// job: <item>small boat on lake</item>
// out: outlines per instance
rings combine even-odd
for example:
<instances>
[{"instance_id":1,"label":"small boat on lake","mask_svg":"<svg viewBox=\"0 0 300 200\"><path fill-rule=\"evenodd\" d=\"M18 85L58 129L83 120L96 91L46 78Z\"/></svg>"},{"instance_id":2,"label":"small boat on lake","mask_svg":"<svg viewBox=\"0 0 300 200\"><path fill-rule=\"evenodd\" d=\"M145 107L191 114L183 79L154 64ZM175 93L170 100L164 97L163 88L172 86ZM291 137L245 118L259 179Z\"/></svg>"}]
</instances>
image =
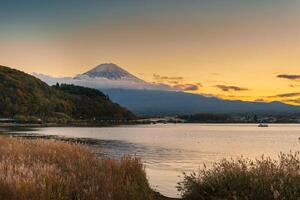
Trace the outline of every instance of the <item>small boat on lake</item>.
<instances>
[{"instance_id":1,"label":"small boat on lake","mask_svg":"<svg viewBox=\"0 0 300 200\"><path fill-rule=\"evenodd\" d=\"M261 123L257 126L260 127L270 127L268 126L270 125Z\"/></svg>"}]
</instances>

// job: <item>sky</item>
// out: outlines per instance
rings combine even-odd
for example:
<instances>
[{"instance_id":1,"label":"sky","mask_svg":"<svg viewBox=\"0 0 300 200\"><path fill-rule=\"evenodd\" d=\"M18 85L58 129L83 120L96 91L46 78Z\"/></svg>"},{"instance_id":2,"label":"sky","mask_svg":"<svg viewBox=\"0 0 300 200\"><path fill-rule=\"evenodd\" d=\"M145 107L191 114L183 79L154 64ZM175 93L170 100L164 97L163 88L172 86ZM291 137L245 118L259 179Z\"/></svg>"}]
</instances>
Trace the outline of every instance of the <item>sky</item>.
<instances>
[{"instance_id":1,"label":"sky","mask_svg":"<svg viewBox=\"0 0 300 200\"><path fill-rule=\"evenodd\" d=\"M71 76L82 73L101 63L111 62L116 63L135 75L147 81L163 83L179 86L188 92L203 94L228 99L237 99L255 101L281 101L294 104L300 104L300 0L294 0L146 0L30 0L0 0L0 43L2 48L0 52L0 65L10 66L29 73L36 72L58 77Z\"/></svg>"}]
</instances>

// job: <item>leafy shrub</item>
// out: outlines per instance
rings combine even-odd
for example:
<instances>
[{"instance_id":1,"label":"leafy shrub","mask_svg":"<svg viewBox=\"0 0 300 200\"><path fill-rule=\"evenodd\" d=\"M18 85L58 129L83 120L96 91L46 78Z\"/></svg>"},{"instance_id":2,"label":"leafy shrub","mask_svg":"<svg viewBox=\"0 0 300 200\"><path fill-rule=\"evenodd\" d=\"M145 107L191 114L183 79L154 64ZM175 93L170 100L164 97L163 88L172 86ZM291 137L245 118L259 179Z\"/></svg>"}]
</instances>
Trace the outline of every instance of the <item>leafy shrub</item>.
<instances>
[{"instance_id":1,"label":"leafy shrub","mask_svg":"<svg viewBox=\"0 0 300 200\"><path fill-rule=\"evenodd\" d=\"M184 199L195 200L225 199L250 200L266 200L277 199L294 200L300 198L300 159L299 152L286 154L281 153L278 160L263 156L259 159L253 161L242 157L236 160L225 160L225 159L218 163L216 163L209 169L205 168L186 176L186 173L183 181L179 183L178 188Z\"/></svg>"}]
</instances>

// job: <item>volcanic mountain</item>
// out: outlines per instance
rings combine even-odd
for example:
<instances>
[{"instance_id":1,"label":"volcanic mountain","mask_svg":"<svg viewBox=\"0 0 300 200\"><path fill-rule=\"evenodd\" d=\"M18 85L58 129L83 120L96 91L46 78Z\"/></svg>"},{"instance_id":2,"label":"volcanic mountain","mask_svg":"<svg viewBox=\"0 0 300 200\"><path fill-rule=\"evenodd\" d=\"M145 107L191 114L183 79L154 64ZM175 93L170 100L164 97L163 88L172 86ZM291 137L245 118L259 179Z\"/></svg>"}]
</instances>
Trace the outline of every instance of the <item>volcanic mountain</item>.
<instances>
[{"instance_id":1,"label":"volcanic mountain","mask_svg":"<svg viewBox=\"0 0 300 200\"><path fill-rule=\"evenodd\" d=\"M110 97L114 101L127 108L138 115L167 115L192 114L204 112L207 113L262 113L266 114L271 113L300 113L300 107L286 104L279 102L272 102L268 103L264 102L254 102L225 100L214 97L208 97L198 94L192 94L179 91L167 85L150 83L143 80L135 76L118 66L112 63L108 63L99 65L91 70L75 77L63 78L55 78L39 74L33 74L37 77L51 85L58 83L65 83L88 87L98 89Z\"/></svg>"},{"instance_id":2,"label":"volcanic mountain","mask_svg":"<svg viewBox=\"0 0 300 200\"><path fill-rule=\"evenodd\" d=\"M144 90L142 89L151 90L174 90L173 88L167 85L161 84L150 83L143 80L131 74L125 70L115 64L111 63L105 63L99 65L88 71L82 74L72 77L56 78L49 76L36 73L32 74L37 77L51 85L58 83L65 83L78 85L92 88L101 89L109 89L114 88L121 89L119 88L126 89L133 89Z\"/></svg>"},{"instance_id":3,"label":"volcanic mountain","mask_svg":"<svg viewBox=\"0 0 300 200\"><path fill-rule=\"evenodd\" d=\"M86 72L81 75L76 76L75 79L95 78L104 78L110 80L124 80L131 81L135 82L146 83L146 82L129 73L129 72L125 70L113 63L104 63L106 64L101 64L90 70Z\"/></svg>"}]
</instances>

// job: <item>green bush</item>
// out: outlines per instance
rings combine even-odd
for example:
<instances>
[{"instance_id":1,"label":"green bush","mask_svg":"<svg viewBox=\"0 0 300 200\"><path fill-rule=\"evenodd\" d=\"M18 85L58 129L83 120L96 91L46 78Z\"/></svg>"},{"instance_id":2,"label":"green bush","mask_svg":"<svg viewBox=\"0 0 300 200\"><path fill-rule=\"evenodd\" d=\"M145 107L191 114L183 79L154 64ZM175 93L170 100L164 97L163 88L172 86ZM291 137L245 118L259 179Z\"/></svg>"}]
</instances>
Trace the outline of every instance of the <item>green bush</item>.
<instances>
[{"instance_id":1,"label":"green bush","mask_svg":"<svg viewBox=\"0 0 300 200\"><path fill-rule=\"evenodd\" d=\"M295 200L300 198L300 159L299 152L286 154L280 153L278 160L262 156L260 159L252 160L241 157L235 160L227 160L225 159L220 162L216 163L210 168L205 167L202 169L189 175L184 174L184 180L178 184L178 189L182 195L183 199L194 200L223 200L269 200L276 199Z\"/></svg>"}]
</instances>

